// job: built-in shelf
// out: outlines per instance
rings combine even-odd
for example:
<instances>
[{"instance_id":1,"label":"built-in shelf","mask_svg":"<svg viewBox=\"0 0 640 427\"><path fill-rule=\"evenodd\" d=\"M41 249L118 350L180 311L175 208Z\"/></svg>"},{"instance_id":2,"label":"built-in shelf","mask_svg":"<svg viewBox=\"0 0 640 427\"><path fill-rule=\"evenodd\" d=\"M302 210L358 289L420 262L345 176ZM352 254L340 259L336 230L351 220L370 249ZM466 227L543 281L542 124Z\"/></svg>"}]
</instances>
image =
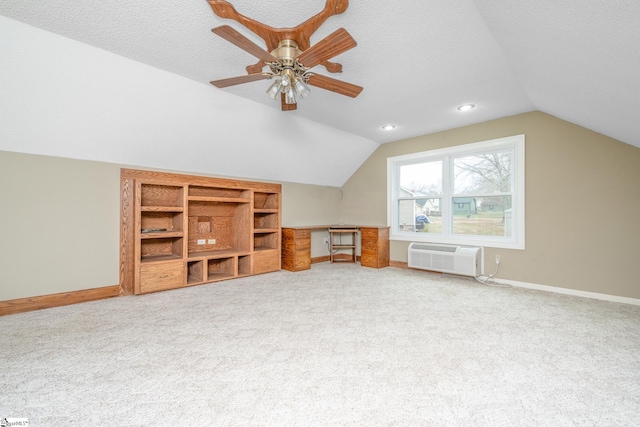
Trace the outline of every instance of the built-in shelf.
<instances>
[{"instance_id":1,"label":"built-in shelf","mask_svg":"<svg viewBox=\"0 0 640 427\"><path fill-rule=\"evenodd\" d=\"M275 184L127 169L121 169L121 273L121 284L124 293L147 293L280 270L280 203L281 185Z\"/></svg>"},{"instance_id":2,"label":"built-in shelf","mask_svg":"<svg viewBox=\"0 0 640 427\"><path fill-rule=\"evenodd\" d=\"M215 197L193 196L189 196L188 199L190 201L200 201L212 203L250 203L249 199L240 198L222 197Z\"/></svg>"}]
</instances>

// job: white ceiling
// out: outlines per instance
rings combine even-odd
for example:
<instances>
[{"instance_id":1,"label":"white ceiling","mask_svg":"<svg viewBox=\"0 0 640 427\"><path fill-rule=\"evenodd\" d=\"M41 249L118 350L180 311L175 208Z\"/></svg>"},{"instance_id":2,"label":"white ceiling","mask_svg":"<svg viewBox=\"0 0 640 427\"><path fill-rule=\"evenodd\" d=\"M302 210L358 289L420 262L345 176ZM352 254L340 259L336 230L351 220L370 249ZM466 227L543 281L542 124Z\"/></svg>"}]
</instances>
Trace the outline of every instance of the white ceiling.
<instances>
[{"instance_id":1,"label":"white ceiling","mask_svg":"<svg viewBox=\"0 0 640 427\"><path fill-rule=\"evenodd\" d=\"M640 148L640 79L636 76L640 67L640 0L512 0L396 1L351 1L346 13L329 18L312 37L312 44L342 26L349 31L359 45L334 59L343 65L343 74L330 74L320 65L314 71L365 87L360 96L354 99L313 87L311 95L298 103L298 111L278 113L294 115L379 143L397 140L538 109ZM0 14L25 23L202 83L245 74L245 67L256 62L255 58L209 31L215 26L230 25L263 47L263 41L235 22L217 17L205 0L134 2L127 0L50 0L42 1L2 0ZM275 27L293 27L322 10L325 0L231 0L238 12ZM264 93L270 82L260 81L224 89L208 88L229 93L279 110L280 106ZM464 114L455 110L462 103L473 103L478 107ZM380 127L391 122L398 127L392 132L383 132Z\"/></svg>"}]
</instances>

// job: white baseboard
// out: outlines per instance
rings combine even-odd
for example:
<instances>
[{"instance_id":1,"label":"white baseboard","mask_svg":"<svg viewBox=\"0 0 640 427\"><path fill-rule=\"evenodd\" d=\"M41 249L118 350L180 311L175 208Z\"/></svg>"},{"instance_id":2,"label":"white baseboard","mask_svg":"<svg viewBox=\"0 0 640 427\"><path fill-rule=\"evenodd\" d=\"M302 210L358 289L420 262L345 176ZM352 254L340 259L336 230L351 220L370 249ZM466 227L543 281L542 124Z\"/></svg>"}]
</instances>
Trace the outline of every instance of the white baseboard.
<instances>
[{"instance_id":1,"label":"white baseboard","mask_svg":"<svg viewBox=\"0 0 640 427\"><path fill-rule=\"evenodd\" d=\"M640 299L590 292L558 287L543 285L529 283L495 278L495 283L510 285L514 287L518 287L556 293L576 296L607 301L636 305L640 306Z\"/></svg>"}]
</instances>

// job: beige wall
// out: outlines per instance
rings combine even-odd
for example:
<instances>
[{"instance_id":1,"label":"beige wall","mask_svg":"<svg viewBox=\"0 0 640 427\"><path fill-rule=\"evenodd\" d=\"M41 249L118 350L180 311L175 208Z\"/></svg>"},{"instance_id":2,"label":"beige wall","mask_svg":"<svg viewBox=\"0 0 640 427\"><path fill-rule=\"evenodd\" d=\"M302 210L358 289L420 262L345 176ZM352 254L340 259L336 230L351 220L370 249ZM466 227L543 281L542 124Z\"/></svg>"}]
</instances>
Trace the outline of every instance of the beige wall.
<instances>
[{"instance_id":1,"label":"beige wall","mask_svg":"<svg viewBox=\"0 0 640 427\"><path fill-rule=\"evenodd\" d=\"M282 223L283 227L290 226L327 225L339 223L342 194L339 188L331 187L289 183L282 183L283 202L282 207L283 214ZM328 232L324 230L316 230L312 232L311 245L311 258L329 255L328 245L324 243L324 237L328 237Z\"/></svg>"},{"instance_id":2,"label":"beige wall","mask_svg":"<svg viewBox=\"0 0 640 427\"><path fill-rule=\"evenodd\" d=\"M0 152L0 214L2 229L0 252L0 300L5 300L117 285L119 281L119 172L118 166L102 163L6 152Z\"/></svg>"},{"instance_id":3,"label":"beige wall","mask_svg":"<svg viewBox=\"0 0 640 427\"><path fill-rule=\"evenodd\" d=\"M485 252L485 273L494 272L494 254L502 254L502 260L497 277L509 280L640 299L640 149L620 142L540 112L534 112L382 145L343 186L341 221L377 224L386 224L386 161L388 157L520 134L526 134L526 247L525 251L487 248ZM391 260L406 262L408 242L394 241L391 245Z\"/></svg>"},{"instance_id":4,"label":"beige wall","mask_svg":"<svg viewBox=\"0 0 640 427\"><path fill-rule=\"evenodd\" d=\"M119 281L119 245L120 165L0 151L0 221L3 225L0 249L0 301L117 285ZM339 217L341 192L338 188L289 183L283 183L283 225L297 225L313 223L328 224L337 222ZM321 238L313 238L312 256L328 255Z\"/></svg>"}]
</instances>

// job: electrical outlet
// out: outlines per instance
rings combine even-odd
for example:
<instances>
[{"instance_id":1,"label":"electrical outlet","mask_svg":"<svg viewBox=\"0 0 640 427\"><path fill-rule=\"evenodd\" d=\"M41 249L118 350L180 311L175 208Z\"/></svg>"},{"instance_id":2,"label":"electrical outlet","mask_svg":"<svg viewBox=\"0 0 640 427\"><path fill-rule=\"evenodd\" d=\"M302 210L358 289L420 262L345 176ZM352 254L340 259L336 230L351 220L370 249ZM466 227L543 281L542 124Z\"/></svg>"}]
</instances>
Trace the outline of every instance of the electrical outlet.
<instances>
[{"instance_id":1,"label":"electrical outlet","mask_svg":"<svg viewBox=\"0 0 640 427\"><path fill-rule=\"evenodd\" d=\"M214 244L216 243L216 239L208 239L208 244Z\"/></svg>"},{"instance_id":2,"label":"electrical outlet","mask_svg":"<svg viewBox=\"0 0 640 427\"><path fill-rule=\"evenodd\" d=\"M501 255L497 254L495 256L495 262L496 264L500 264L501 259Z\"/></svg>"},{"instance_id":3,"label":"electrical outlet","mask_svg":"<svg viewBox=\"0 0 640 427\"><path fill-rule=\"evenodd\" d=\"M198 239L197 242L198 245L204 245L206 241L205 239Z\"/></svg>"},{"instance_id":4,"label":"electrical outlet","mask_svg":"<svg viewBox=\"0 0 640 427\"><path fill-rule=\"evenodd\" d=\"M324 243L329 243L329 238L327 237L324 238Z\"/></svg>"}]
</instances>

